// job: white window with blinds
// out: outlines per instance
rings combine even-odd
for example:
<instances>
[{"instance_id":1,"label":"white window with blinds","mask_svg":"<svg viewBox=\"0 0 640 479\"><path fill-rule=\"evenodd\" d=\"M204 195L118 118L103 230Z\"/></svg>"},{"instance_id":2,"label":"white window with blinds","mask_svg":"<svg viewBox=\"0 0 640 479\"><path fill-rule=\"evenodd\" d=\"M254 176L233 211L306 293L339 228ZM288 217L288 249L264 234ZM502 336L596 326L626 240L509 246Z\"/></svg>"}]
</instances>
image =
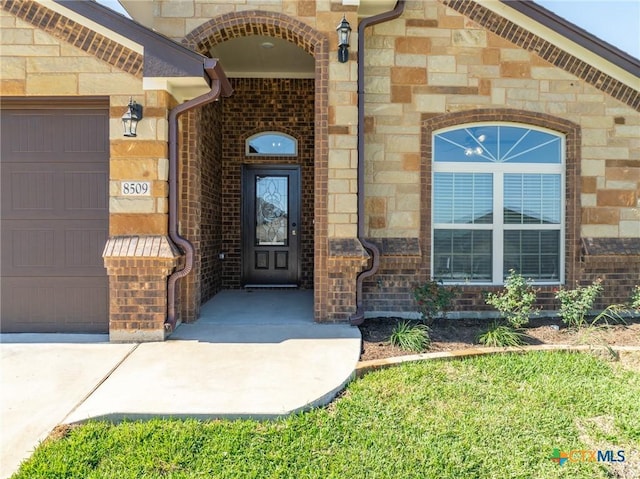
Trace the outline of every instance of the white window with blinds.
<instances>
[{"instance_id":1,"label":"white window with blinds","mask_svg":"<svg viewBox=\"0 0 640 479\"><path fill-rule=\"evenodd\" d=\"M502 284L511 269L538 283L559 284L564 282L564 199L565 183L564 136L553 131L510 123L467 125L435 132L433 136L432 219L432 274L434 278L453 283Z\"/></svg>"}]
</instances>

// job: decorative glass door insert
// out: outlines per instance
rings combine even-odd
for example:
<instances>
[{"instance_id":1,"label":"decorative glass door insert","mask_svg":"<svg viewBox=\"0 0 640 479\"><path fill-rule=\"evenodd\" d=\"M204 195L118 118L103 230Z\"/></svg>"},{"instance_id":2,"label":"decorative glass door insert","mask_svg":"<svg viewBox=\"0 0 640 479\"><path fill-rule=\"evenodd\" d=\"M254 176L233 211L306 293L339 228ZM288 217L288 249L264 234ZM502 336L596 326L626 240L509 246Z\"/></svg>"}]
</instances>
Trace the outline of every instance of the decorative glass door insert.
<instances>
[{"instance_id":1,"label":"decorative glass door insert","mask_svg":"<svg viewBox=\"0 0 640 479\"><path fill-rule=\"evenodd\" d=\"M289 185L289 180L288 176L263 176L255 175L255 211L256 215L255 220L256 224L255 231L255 245L261 245L284 246L288 245Z\"/></svg>"}]
</instances>

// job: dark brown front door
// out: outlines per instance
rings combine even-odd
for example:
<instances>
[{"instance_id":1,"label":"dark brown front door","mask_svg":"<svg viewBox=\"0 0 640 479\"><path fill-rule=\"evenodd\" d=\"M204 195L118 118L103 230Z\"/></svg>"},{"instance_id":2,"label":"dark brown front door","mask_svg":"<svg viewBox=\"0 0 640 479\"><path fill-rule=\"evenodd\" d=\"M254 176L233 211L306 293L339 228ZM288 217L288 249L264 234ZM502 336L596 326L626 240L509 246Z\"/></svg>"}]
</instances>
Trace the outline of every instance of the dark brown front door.
<instances>
[{"instance_id":1,"label":"dark brown front door","mask_svg":"<svg viewBox=\"0 0 640 479\"><path fill-rule=\"evenodd\" d=\"M243 286L297 286L299 281L300 195L300 170L298 166L260 167L246 165L243 171Z\"/></svg>"},{"instance_id":2,"label":"dark brown front door","mask_svg":"<svg viewBox=\"0 0 640 479\"><path fill-rule=\"evenodd\" d=\"M102 258L102 251L107 238L108 223L109 149L109 106L93 107L55 104L32 107L30 103L14 109L3 105L1 116L1 242L0 275L1 283L0 316L2 332L106 332L108 328L108 279Z\"/></svg>"}]
</instances>

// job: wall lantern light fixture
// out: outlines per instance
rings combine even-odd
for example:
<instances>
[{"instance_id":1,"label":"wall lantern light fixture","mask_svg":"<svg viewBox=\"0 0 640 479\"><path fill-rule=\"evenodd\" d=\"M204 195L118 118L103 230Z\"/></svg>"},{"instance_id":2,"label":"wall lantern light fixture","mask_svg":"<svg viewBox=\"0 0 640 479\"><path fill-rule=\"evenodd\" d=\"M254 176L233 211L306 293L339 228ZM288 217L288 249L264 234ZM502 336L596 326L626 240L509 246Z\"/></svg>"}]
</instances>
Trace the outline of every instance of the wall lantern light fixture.
<instances>
[{"instance_id":1,"label":"wall lantern light fixture","mask_svg":"<svg viewBox=\"0 0 640 479\"><path fill-rule=\"evenodd\" d=\"M347 21L345 15L336 29L338 33L338 62L344 63L348 61L348 51L350 35L352 30L348 21Z\"/></svg>"},{"instance_id":2,"label":"wall lantern light fixture","mask_svg":"<svg viewBox=\"0 0 640 479\"><path fill-rule=\"evenodd\" d=\"M124 137L136 137L137 124L143 117L143 109L142 105L138 104L130 97L130 98L127 110L121 118L123 123L124 133Z\"/></svg>"}]
</instances>

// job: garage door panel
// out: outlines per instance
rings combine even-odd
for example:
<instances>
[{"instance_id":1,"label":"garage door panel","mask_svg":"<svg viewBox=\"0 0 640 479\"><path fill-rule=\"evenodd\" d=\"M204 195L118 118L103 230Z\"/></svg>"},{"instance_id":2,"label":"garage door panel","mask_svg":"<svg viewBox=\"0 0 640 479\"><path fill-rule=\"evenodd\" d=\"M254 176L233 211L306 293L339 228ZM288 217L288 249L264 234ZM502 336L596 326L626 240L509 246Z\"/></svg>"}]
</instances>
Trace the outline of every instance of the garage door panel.
<instances>
[{"instance_id":1,"label":"garage door panel","mask_svg":"<svg viewBox=\"0 0 640 479\"><path fill-rule=\"evenodd\" d=\"M86 225L81 229L66 228L64 232L65 238L64 244L65 246L64 265L63 266L70 274L74 273L79 274L104 273L104 265L102 257L102 253L108 237L108 230L98 227L91 229Z\"/></svg>"},{"instance_id":2,"label":"garage door panel","mask_svg":"<svg viewBox=\"0 0 640 479\"><path fill-rule=\"evenodd\" d=\"M28 278L12 278L3 282L0 309L0 324L2 332L107 332L108 326L104 312L108 310L108 283L106 278L80 278L57 277L40 279Z\"/></svg>"},{"instance_id":3,"label":"garage door panel","mask_svg":"<svg viewBox=\"0 0 640 479\"><path fill-rule=\"evenodd\" d=\"M33 215L43 217L50 217L55 207L55 200L54 189L56 172L51 169L43 169L41 165L33 165L7 164L3 161L2 176L2 211L3 219L14 217L22 218L26 215Z\"/></svg>"},{"instance_id":4,"label":"garage door panel","mask_svg":"<svg viewBox=\"0 0 640 479\"><path fill-rule=\"evenodd\" d=\"M64 212L69 212L76 218L78 214L88 216L88 215L104 217L108 209L108 189L109 179L107 173L103 171L95 171L94 165L84 165L88 168L83 172L77 167L70 171L64 171Z\"/></svg>"},{"instance_id":5,"label":"garage door panel","mask_svg":"<svg viewBox=\"0 0 640 479\"><path fill-rule=\"evenodd\" d=\"M2 175L2 219L41 219L54 218L61 219L108 219L108 192L109 178L104 166L101 171L93 164L58 163L54 166L43 169L43 165L34 163L17 163L3 162Z\"/></svg>"},{"instance_id":6,"label":"garage door panel","mask_svg":"<svg viewBox=\"0 0 640 479\"><path fill-rule=\"evenodd\" d=\"M60 149L62 144L59 137L56 133L56 112L16 111L9 111L3 114L2 136L3 152L11 153L14 158L25 154L50 153ZM38 155L44 159L47 155Z\"/></svg>"},{"instance_id":7,"label":"garage door panel","mask_svg":"<svg viewBox=\"0 0 640 479\"><path fill-rule=\"evenodd\" d=\"M98 153L95 155L89 155L89 158L93 157L95 161L100 161L108 151L108 131L109 133L108 119L101 111L94 114L84 111L77 113L71 112L65 113L62 117L62 121L64 125L63 134L64 139L62 145L64 153L81 153L86 158L88 153Z\"/></svg>"},{"instance_id":8,"label":"garage door panel","mask_svg":"<svg viewBox=\"0 0 640 479\"><path fill-rule=\"evenodd\" d=\"M102 332L108 330L108 281L101 254L108 237L109 149L108 108L79 109L75 106L64 107L59 104L50 108L3 109L0 151L1 173L0 275L2 280L0 312L0 326L3 332L33 331Z\"/></svg>"},{"instance_id":9,"label":"garage door panel","mask_svg":"<svg viewBox=\"0 0 640 479\"><path fill-rule=\"evenodd\" d=\"M68 153L70 159L78 155L86 162L95 162L102 163L106 154L109 150L109 133L108 118L104 110L94 109L92 110L19 110L13 111L9 110L3 111L3 126L1 134L2 142L5 146L2 151L10 152L13 159L27 158L31 161L49 161L50 153Z\"/></svg>"},{"instance_id":10,"label":"garage door panel","mask_svg":"<svg viewBox=\"0 0 640 479\"><path fill-rule=\"evenodd\" d=\"M10 236L8 245L11 249L12 255L9 257L7 262L3 261L2 270L3 276L9 275L13 272L32 270L32 275L36 275L41 272L55 267L55 239L56 233L55 229L43 227L38 229L34 228L13 229L3 225L3 237L6 230Z\"/></svg>"},{"instance_id":11,"label":"garage door panel","mask_svg":"<svg viewBox=\"0 0 640 479\"><path fill-rule=\"evenodd\" d=\"M55 220L42 220L38 222L38 228L33 227L33 221L14 220L2 222L2 263L0 267L3 278L7 276L81 276L85 275L98 276L105 274L102 253L108 237L108 232L103 221L78 220L62 222Z\"/></svg>"}]
</instances>

